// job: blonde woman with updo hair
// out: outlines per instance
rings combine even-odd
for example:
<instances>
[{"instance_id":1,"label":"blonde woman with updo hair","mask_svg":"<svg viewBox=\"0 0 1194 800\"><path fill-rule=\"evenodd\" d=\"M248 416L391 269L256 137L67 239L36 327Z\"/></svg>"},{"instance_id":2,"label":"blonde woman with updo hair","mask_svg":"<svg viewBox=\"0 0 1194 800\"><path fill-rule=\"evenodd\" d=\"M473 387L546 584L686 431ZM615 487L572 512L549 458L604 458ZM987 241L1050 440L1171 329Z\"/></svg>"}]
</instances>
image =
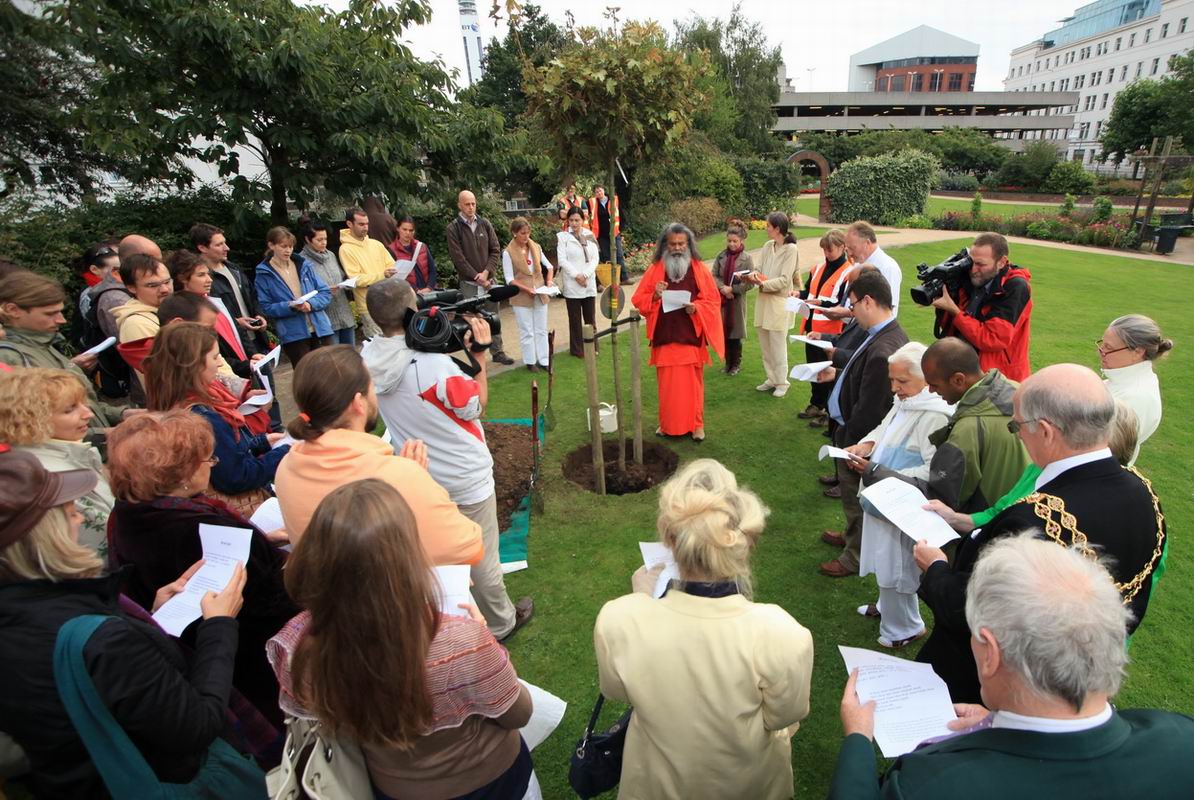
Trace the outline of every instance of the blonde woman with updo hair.
<instances>
[{"instance_id":1,"label":"blonde woman with updo hair","mask_svg":"<svg viewBox=\"0 0 1194 800\"><path fill-rule=\"evenodd\" d=\"M680 575L657 600L649 592L656 576L642 569L634 576L635 592L606 603L597 618L594 637L602 694L634 706L624 750L619 796L639 800L682 797L790 798L793 794L790 737L808 713L813 651L811 633L777 605L753 602L750 557L769 512L755 493L739 486L733 474L715 460L700 459L686 466L661 488L657 528L660 541L672 551Z\"/></svg>"}]
</instances>

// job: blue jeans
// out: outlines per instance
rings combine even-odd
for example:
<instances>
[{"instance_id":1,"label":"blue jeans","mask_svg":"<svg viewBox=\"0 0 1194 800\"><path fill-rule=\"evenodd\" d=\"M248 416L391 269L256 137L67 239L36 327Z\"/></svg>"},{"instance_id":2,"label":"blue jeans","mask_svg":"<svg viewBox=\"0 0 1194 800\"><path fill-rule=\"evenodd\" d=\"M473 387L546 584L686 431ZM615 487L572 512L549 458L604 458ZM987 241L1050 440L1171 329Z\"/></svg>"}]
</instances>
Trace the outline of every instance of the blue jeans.
<instances>
[{"instance_id":1,"label":"blue jeans","mask_svg":"<svg viewBox=\"0 0 1194 800\"><path fill-rule=\"evenodd\" d=\"M346 344L351 346L355 346L355 327L346 327L333 332L334 344Z\"/></svg>"}]
</instances>

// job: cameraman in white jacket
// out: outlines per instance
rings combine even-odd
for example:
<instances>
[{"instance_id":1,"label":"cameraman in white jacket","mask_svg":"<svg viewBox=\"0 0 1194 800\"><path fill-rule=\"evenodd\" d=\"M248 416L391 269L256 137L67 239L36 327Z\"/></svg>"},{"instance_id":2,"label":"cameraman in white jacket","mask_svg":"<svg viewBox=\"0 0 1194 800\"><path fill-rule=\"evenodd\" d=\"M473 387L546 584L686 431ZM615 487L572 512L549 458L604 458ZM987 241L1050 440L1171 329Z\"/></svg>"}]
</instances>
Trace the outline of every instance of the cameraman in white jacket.
<instances>
[{"instance_id":1,"label":"cameraman in white jacket","mask_svg":"<svg viewBox=\"0 0 1194 800\"><path fill-rule=\"evenodd\" d=\"M579 208L572 208L567 216L568 229L557 234L557 272L558 284L565 299L569 324L569 349L572 356L583 357L583 341L582 324L595 325L596 269L599 257L598 243L589 229L584 226L583 214Z\"/></svg>"}]
</instances>

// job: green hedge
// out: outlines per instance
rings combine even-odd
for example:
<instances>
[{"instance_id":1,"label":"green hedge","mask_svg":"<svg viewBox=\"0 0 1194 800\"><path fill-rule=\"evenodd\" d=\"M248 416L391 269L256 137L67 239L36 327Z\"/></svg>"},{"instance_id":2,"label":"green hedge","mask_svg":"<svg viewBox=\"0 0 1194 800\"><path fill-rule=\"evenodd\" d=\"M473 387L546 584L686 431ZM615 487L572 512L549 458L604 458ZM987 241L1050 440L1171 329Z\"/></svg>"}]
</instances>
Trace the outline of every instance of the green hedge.
<instances>
[{"instance_id":1,"label":"green hedge","mask_svg":"<svg viewBox=\"0 0 1194 800\"><path fill-rule=\"evenodd\" d=\"M723 228L726 223L726 212L716 199L709 197L696 197L676 201L668 207L668 215L671 221L678 221L689 227L698 238Z\"/></svg>"},{"instance_id":2,"label":"green hedge","mask_svg":"<svg viewBox=\"0 0 1194 800\"><path fill-rule=\"evenodd\" d=\"M858 158L845 163L828 179L827 194L832 205L831 220L836 223L848 223L857 220L866 220L875 224L892 225L909 216L922 213L940 166L937 157L922 151L911 149L900 153Z\"/></svg>"},{"instance_id":3,"label":"green hedge","mask_svg":"<svg viewBox=\"0 0 1194 800\"><path fill-rule=\"evenodd\" d=\"M681 142L671 146L659 156L646 163L635 172L635 207L663 209L672 203L686 198L711 197L733 213L740 215L746 194L744 180L734 162L709 142L703 134L693 133ZM636 213L633 218L635 223L640 222Z\"/></svg>"},{"instance_id":4,"label":"green hedge","mask_svg":"<svg viewBox=\"0 0 1194 800\"><path fill-rule=\"evenodd\" d=\"M109 201L87 203L72 207L56 206L38 209L14 201L0 206L0 255L30 269L58 280L72 293L83 285L79 273L83 251L94 244L134 233L143 234L158 243L164 253L179 248L190 247L189 230L194 222L208 222L224 229L232 251L230 258L238 264L252 266L260 261L270 223L268 215L261 211L240 207L215 189L207 188L160 198L120 195Z\"/></svg>"}]
</instances>

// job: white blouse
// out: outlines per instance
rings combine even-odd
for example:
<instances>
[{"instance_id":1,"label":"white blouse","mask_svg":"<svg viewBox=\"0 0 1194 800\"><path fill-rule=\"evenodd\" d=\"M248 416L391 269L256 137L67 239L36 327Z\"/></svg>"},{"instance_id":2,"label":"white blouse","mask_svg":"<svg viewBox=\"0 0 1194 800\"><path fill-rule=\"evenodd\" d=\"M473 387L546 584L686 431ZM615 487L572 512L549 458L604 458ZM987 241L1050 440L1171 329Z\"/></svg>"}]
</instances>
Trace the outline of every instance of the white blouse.
<instances>
[{"instance_id":1,"label":"white blouse","mask_svg":"<svg viewBox=\"0 0 1194 800\"><path fill-rule=\"evenodd\" d=\"M1130 464L1134 464L1139 454L1140 447L1157 429L1162 417L1162 405L1158 380L1153 370L1152 361L1146 360L1136 364L1114 369L1104 369L1105 384L1114 399L1122 400L1136 412L1138 420L1138 443Z\"/></svg>"}]
</instances>

